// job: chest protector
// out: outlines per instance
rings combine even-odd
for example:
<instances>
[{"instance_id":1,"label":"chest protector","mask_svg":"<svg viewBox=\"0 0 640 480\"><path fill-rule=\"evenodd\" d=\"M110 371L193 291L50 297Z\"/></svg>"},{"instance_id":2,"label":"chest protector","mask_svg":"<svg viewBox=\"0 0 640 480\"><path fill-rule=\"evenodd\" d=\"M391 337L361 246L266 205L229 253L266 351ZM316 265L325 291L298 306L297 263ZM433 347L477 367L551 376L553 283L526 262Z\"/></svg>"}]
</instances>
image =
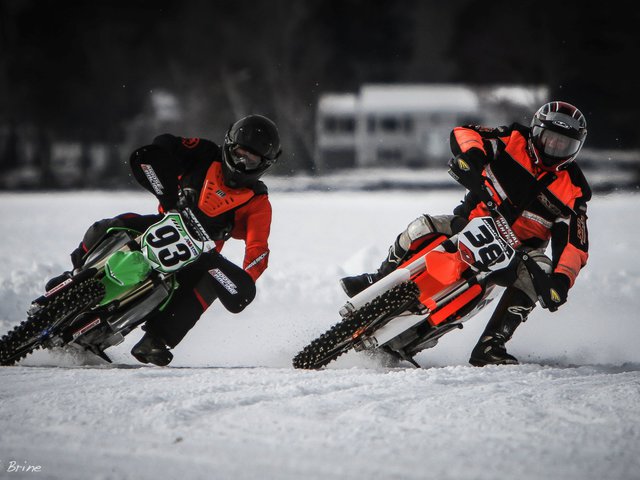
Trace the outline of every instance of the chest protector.
<instances>
[{"instance_id":1,"label":"chest protector","mask_svg":"<svg viewBox=\"0 0 640 480\"><path fill-rule=\"evenodd\" d=\"M231 188L226 186L223 181L222 166L220 162L213 162L207 171L201 192L198 204L199 209L207 215L211 217L215 217L220 215L242 205L250 200L255 194L253 190L248 188Z\"/></svg>"}]
</instances>

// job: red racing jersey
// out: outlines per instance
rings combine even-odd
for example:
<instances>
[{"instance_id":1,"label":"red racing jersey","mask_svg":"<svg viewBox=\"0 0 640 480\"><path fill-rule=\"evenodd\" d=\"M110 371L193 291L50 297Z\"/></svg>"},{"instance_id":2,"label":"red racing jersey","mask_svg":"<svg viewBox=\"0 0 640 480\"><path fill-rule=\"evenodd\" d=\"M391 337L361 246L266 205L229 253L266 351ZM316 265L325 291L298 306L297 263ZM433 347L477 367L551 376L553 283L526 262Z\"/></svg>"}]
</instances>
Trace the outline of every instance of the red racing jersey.
<instances>
[{"instance_id":1,"label":"red racing jersey","mask_svg":"<svg viewBox=\"0 0 640 480\"><path fill-rule=\"evenodd\" d=\"M182 189L190 189L196 192L197 200L197 215L202 224L216 244L216 250L221 251L224 244L229 238L243 240L245 244L243 267L255 282L268 266L269 249L268 242L272 217L272 208L269 200L267 187L260 180L251 188L241 188L233 189L225 186L222 180L222 148L210 140L195 138L185 138L166 134L154 138L153 144L161 147L169 152L172 164L168 169Z\"/></svg>"}]
</instances>

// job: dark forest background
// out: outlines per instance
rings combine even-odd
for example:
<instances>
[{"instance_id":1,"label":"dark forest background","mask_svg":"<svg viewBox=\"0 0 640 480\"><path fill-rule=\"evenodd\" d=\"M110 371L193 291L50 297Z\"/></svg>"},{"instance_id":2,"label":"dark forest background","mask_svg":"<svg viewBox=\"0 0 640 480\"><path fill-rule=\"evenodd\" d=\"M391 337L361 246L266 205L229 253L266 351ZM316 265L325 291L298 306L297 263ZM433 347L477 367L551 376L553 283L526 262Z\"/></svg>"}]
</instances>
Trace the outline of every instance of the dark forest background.
<instances>
[{"instance_id":1,"label":"dark forest background","mask_svg":"<svg viewBox=\"0 0 640 480\"><path fill-rule=\"evenodd\" d=\"M354 0L153 0L0 0L0 127L6 136L28 129L35 146L37 161L46 164L52 140L68 140L87 145L97 141L114 147L109 160L123 166L123 149L150 142L160 126L147 122L152 92L165 91L178 98L181 110L180 121L161 125L180 135L206 137L220 142L231 121L250 112L267 114L279 124L286 154L279 173L313 171L314 115L319 94L326 92L355 92L364 83L454 83L477 84L508 83L548 85L552 98L567 100L582 109L589 122L588 147L607 149L636 149L640 147L639 100L635 67L640 49L640 10L631 2L459 0L437 1L402 0L388 1ZM15 146L5 141L0 156L0 169L7 170L19 163Z\"/></svg>"}]
</instances>

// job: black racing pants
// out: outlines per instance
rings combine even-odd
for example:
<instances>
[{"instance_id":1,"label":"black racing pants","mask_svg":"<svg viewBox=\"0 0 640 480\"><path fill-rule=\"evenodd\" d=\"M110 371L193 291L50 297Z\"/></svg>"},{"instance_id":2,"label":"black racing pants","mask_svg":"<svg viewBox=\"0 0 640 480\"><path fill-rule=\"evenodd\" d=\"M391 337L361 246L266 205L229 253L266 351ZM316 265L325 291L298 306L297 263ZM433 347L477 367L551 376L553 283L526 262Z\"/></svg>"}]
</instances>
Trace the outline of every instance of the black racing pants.
<instances>
[{"instance_id":1,"label":"black racing pants","mask_svg":"<svg viewBox=\"0 0 640 480\"><path fill-rule=\"evenodd\" d=\"M246 272L213 250L204 254L196 261L176 273L176 278L179 285L170 302L162 311L157 311L148 318L143 329L153 335L163 340L170 347L175 347L196 323L207 308L218 298L230 312L239 313L255 298L255 284ZM71 255L74 268L81 266L84 254L96 244L106 233L109 228L123 227L143 232L151 225L161 219L161 215L142 215L127 213L113 218L96 221L86 232L82 243Z\"/></svg>"}]
</instances>

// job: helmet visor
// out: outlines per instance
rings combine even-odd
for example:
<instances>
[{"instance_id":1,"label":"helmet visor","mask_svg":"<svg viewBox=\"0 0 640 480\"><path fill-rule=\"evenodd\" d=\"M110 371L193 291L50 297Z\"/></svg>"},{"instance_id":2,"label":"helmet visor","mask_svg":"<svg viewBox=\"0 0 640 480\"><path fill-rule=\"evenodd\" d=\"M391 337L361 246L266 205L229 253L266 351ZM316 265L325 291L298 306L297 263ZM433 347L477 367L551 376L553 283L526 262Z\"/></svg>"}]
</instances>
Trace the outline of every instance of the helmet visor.
<instances>
[{"instance_id":1,"label":"helmet visor","mask_svg":"<svg viewBox=\"0 0 640 480\"><path fill-rule=\"evenodd\" d=\"M559 132L544 128L540 126L533 127L532 135L534 140L534 144L547 164L552 163L559 163L568 159L576 155L580 149L582 143L581 141L567 136Z\"/></svg>"},{"instance_id":2,"label":"helmet visor","mask_svg":"<svg viewBox=\"0 0 640 480\"><path fill-rule=\"evenodd\" d=\"M230 154L231 160L235 167L241 170L248 171L252 171L258 169L263 166L263 158L259 155L253 153L238 145L234 145L230 150Z\"/></svg>"}]
</instances>

